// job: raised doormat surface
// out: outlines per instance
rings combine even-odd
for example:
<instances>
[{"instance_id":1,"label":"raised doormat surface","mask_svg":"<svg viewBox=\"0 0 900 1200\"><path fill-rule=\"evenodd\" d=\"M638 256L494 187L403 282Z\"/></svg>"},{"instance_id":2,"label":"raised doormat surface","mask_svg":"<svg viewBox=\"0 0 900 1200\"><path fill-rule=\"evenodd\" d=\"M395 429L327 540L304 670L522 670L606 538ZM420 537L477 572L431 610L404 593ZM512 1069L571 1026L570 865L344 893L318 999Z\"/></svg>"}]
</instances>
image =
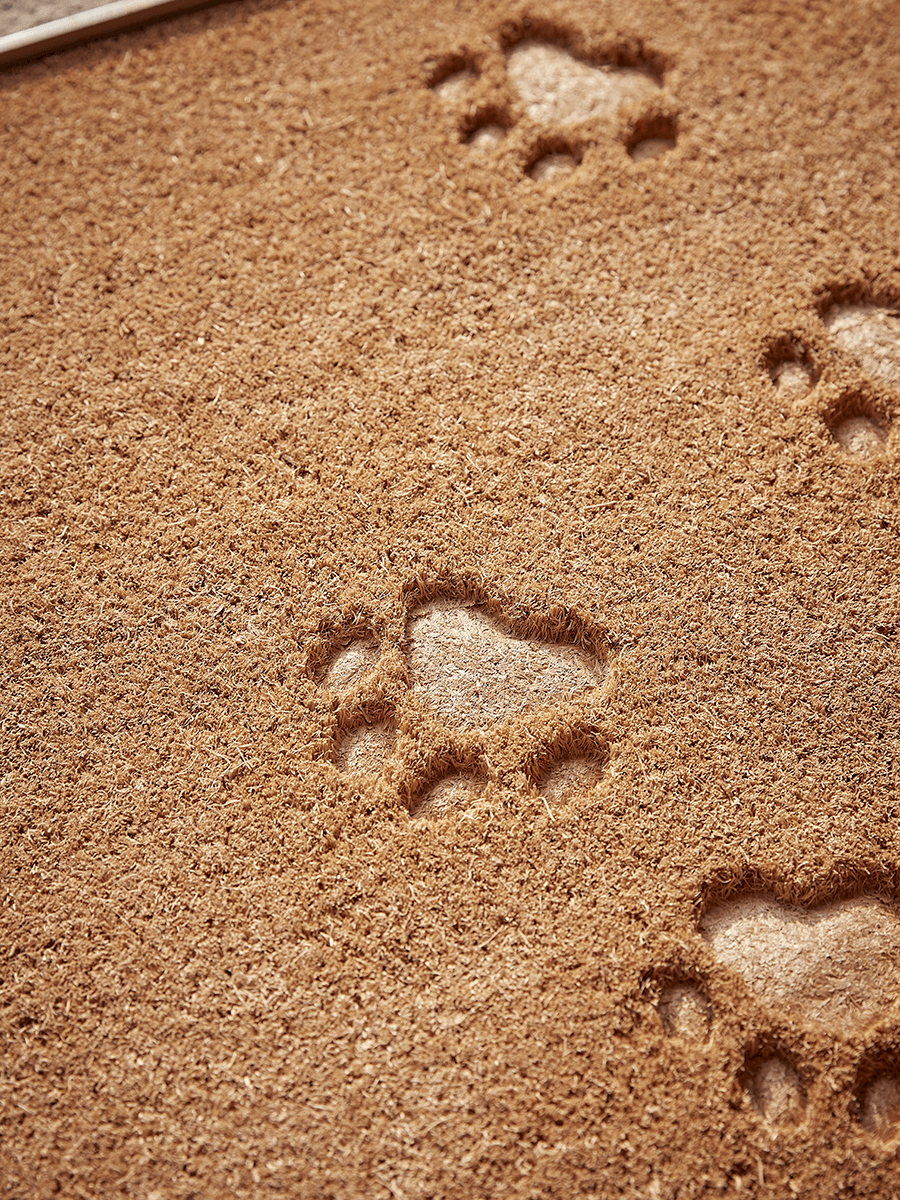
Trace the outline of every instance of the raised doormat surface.
<instances>
[{"instance_id":1,"label":"raised doormat surface","mask_svg":"<svg viewBox=\"0 0 900 1200\"><path fill-rule=\"evenodd\" d=\"M233 4L8 72L1 80L3 675L0 1196L441 1200L897 1197L900 1130L900 647L900 13L894 0L864 2L380 3Z\"/></svg>"}]
</instances>

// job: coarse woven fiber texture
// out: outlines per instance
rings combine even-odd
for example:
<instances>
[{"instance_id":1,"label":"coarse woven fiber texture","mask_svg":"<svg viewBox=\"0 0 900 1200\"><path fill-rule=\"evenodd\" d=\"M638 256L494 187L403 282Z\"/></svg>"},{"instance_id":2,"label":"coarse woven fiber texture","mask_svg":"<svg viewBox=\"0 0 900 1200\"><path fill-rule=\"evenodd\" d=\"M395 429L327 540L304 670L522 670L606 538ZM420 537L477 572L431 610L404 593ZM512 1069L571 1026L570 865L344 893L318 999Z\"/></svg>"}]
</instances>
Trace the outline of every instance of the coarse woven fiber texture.
<instances>
[{"instance_id":1,"label":"coarse woven fiber texture","mask_svg":"<svg viewBox=\"0 0 900 1200\"><path fill-rule=\"evenodd\" d=\"M300 1200L467 1200L896 1197L900 996L859 1023L827 1027L715 954L703 914L753 897L808 913L860 896L892 922L900 893L898 793L900 382L890 374L900 282L900 15L894 0L478 3L250 2L198 14L6 73L0 80L3 614L0 1196L208 1200L286 1196ZM601 664L596 685L492 722L448 722L428 704L438 685L410 686L416 611L438 600L503 631L490 679L501 679L503 647L557 645ZM530 115L507 75L508 55L521 42L553 45L607 74L644 72L642 97L580 121ZM567 799L541 789L574 761L594 764ZM364 726L377 729L359 771L340 769ZM546 156L564 156L573 172L536 182ZM432 789L455 789L453 805L428 807Z\"/></svg>"}]
</instances>

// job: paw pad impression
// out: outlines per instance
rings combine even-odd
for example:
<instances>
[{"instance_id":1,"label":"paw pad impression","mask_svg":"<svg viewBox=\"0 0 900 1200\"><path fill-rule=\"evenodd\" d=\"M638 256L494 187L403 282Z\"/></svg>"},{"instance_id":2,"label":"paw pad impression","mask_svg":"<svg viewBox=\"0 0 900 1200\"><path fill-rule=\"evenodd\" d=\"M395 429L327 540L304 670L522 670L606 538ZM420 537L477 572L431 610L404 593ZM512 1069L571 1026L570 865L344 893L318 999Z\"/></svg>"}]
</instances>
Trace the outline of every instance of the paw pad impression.
<instances>
[{"instance_id":1,"label":"paw pad impression","mask_svg":"<svg viewBox=\"0 0 900 1200\"><path fill-rule=\"evenodd\" d=\"M394 761L396 779L413 816L447 816L473 806L494 774L488 763L500 741L523 745L517 765L504 768L532 778L548 810L593 790L601 780L606 751L570 704L586 698L591 705L608 672L598 657L571 644L520 636L507 622L476 603L439 598L419 605L408 615L403 643L379 645L371 635L342 640L316 673L334 720L333 762L341 773L372 777L381 775L389 761ZM506 728L530 713L539 713L545 740L536 747L518 730ZM400 671L399 653L405 658L405 670Z\"/></svg>"},{"instance_id":2,"label":"paw pad impression","mask_svg":"<svg viewBox=\"0 0 900 1200\"><path fill-rule=\"evenodd\" d=\"M866 374L874 380L900 390L900 310L869 303L837 304L825 314L824 323L837 345L856 359Z\"/></svg>"},{"instance_id":3,"label":"paw pad impression","mask_svg":"<svg viewBox=\"0 0 900 1200\"><path fill-rule=\"evenodd\" d=\"M507 721L534 707L547 707L597 686L603 681L603 666L571 647L517 638L503 624L478 608L447 601L435 601L416 610L409 621L409 662L412 693L430 712L452 727L470 729Z\"/></svg>"},{"instance_id":4,"label":"paw pad impression","mask_svg":"<svg viewBox=\"0 0 900 1200\"><path fill-rule=\"evenodd\" d=\"M615 61L594 63L577 56L568 46L571 42L570 30L545 28L543 37L530 36L507 44L502 59L482 75L478 65L479 55L459 51L446 57L431 75L431 90L443 104L457 112L461 140L473 150L484 154L496 152L521 118L517 155L524 151L518 166L535 182L559 182L578 168L585 148L597 139L590 126L609 126L628 107L640 114L625 141L625 149L635 163L656 157L675 147L676 121L660 109L661 84L648 63L623 65Z\"/></svg>"},{"instance_id":5,"label":"paw pad impression","mask_svg":"<svg viewBox=\"0 0 900 1200\"><path fill-rule=\"evenodd\" d=\"M766 893L754 893L712 906L701 919L701 932L718 959L741 975L752 992L773 1008L799 1017L811 1024L845 1036L862 1032L900 1000L900 919L879 897L865 896L804 908L786 905Z\"/></svg>"},{"instance_id":6,"label":"paw pad impression","mask_svg":"<svg viewBox=\"0 0 900 1200\"><path fill-rule=\"evenodd\" d=\"M542 124L571 126L599 117L612 117L626 103L648 101L659 91L659 86L649 75L636 68L612 66L594 66L579 60L557 45L533 40L517 43L507 54L507 73L512 88L531 119Z\"/></svg>"},{"instance_id":7,"label":"paw pad impression","mask_svg":"<svg viewBox=\"0 0 900 1200\"><path fill-rule=\"evenodd\" d=\"M799 1123L803 1118L807 1103L806 1095L794 1067L778 1053L771 1053L748 1065L746 1083L754 1107L770 1124L783 1126Z\"/></svg>"}]
</instances>

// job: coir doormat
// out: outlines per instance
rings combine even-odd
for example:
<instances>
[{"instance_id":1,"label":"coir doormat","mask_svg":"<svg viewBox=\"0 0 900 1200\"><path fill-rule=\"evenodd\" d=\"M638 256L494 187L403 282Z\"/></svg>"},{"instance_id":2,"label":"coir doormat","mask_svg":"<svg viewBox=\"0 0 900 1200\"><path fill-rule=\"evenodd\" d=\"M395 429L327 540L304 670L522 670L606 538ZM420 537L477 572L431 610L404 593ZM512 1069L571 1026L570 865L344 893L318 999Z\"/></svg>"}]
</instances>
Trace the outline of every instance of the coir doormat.
<instances>
[{"instance_id":1,"label":"coir doormat","mask_svg":"<svg viewBox=\"0 0 900 1200\"><path fill-rule=\"evenodd\" d=\"M11 1198L486 1200L895 1197L900 1189L900 884L898 696L900 681L900 14L894 2L514 3L316 1L229 5L12 71L2 76L2 353L3 693L0 1195Z\"/></svg>"}]
</instances>

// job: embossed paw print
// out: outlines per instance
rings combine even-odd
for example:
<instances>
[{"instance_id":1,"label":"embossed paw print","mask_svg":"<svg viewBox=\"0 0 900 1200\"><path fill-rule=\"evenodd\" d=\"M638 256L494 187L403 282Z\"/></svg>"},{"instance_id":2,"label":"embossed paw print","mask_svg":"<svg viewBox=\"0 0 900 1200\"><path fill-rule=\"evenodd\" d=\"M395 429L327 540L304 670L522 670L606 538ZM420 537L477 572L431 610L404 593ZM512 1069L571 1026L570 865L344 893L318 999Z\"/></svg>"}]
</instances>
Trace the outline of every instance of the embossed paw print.
<instances>
[{"instance_id":1,"label":"embossed paw print","mask_svg":"<svg viewBox=\"0 0 900 1200\"><path fill-rule=\"evenodd\" d=\"M426 78L435 95L455 117L460 138L476 155L509 153L523 173L538 183L560 181L576 171L586 151L604 139L618 141L635 163L657 157L676 146L677 122L662 88L662 61L653 53L636 49L633 40L623 40L621 44L594 46L576 32L549 23L528 21L503 27L496 42L476 50L463 49L426 64Z\"/></svg>"},{"instance_id":2,"label":"embossed paw print","mask_svg":"<svg viewBox=\"0 0 900 1200\"><path fill-rule=\"evenodd\" d=\"M857 364L868 384L900 394L900 310L870 302L834 304L824 317L824 323L836 345ZM851 391L834 410L829 426L834 439L847 453L864 458L878 457L885 452L888 432L888 406L874 398L867 398L864 387Z\"/></svg>"},{"instance_id":3,"label":"embossed paw print","mask_svg":"<svg viewBox=\"0 0 900 1200\"><path fill-rule=\"evenodd\" d=\"M900 1055L897 1050L900 1021L900 916L895 903L871 893L819 904L791 905L763 891L748 891L710 905L700 918L698 931L719 968L742 979L757 1010L740 1012L739 1030L758 1029L744 1049L737 1078L750 1110L770 1132L804 1124L809 1107L821 1103L824 1091L831 1105L833 1084L825 1088L803 1055L811 1039L826 1037L849 1064L845 1109L865 1137L888 1153L900 1142ZM692 964L661 968L642 983L642 992L653 1001L663 1033L690 1052L716 1039L716 1010L708 991L715 995L714 974L698 957ZM705 969L714 986L702 981Z\"/></svg>"},{"instance_id":4,"label":"embossed paw print","mask_svg":"<svg viewBox=\"0 0 900 1200\"><path fill-rule=\"evenodd\" d=\"M863 461L881 458L890 451L892 418L900 401L900 306L884 303L863 294L851 300L834 300L824 310L817 331L811 327L806 338L792 336L774 340L766 355L766 363L775 391L798 411L812 401L836 448L846 455Z\"/></svg>"},{"instance_id":5,"label":"embossed paw print","mask_svg":"<svg viewBox=\"0 0 900 1200\"><path fill-rule=\"evenodd\" d=\"M576 695L599 685L603 678L603 668L573 648L515 637L502 623L479 608L438 599L414 611L409 624L409 661L412 692L429 712L452 727L464 729L484 727L513 718L534 707L548 707L561 698Z\"/></svg>"},{"instance_id":6,"label":"embossed paw print","mask_svg":"<svg viewBox=\"0 0 900 1200\"><path fill-rule=\"evenodd\" d=\"M712 906L704 916L700 930L719 960L740 974L754 994L770 1007L795 1014L806 1022L845 1037L863 1032L900 999L900 920L881 900L868 896L807 908L786 905L762 893L751 893L741 898Z\"/></svg>"},{"instance_id":7,"label":"embossed paw print","mask_svg":"<svg viewBox=\"0 0 900 1200\"><path fill-rule=\"evenodd\" d=\"M521 635L504 617L475 602L435 599L417 606L407 616L404 639L386 638L381 645L369 634L336 644L316 673L324 703L331 703L334 726L334 764L343 773L391 780L406 800L412 817L436 817L470 810L491 783L512 783L513 776L538 793L550 811L595 788L601 779L607 756L606 742L595 728L595 712L607 675L603 645L593 649Z\"/></svg>"},{"instance_id":8,"label":"embossed paw print","mask_svg":"<svg viewBox=\"0 0 900 1200\"><path fill-rule=\"evenodd\" d=\"M849 1106L864 1130L885 1143L900 1138L900 1065L895 1054L881 1051L877 1026L900 1015L900 917L883 899L870 895L805 907L785 904L767 893L753 892L712 906L702 918L700 930L717 960L740 976L759 1003L784 1020L786 1030L795 1022L846 1041L859 1038L870 1043L857 1066L857 1085ZM800 1063L786 1046L762 1043L748 1054L743 1080L756 1110L772 1125L800 1122L808 1101Z\"/></svg>"}]
</instances>

